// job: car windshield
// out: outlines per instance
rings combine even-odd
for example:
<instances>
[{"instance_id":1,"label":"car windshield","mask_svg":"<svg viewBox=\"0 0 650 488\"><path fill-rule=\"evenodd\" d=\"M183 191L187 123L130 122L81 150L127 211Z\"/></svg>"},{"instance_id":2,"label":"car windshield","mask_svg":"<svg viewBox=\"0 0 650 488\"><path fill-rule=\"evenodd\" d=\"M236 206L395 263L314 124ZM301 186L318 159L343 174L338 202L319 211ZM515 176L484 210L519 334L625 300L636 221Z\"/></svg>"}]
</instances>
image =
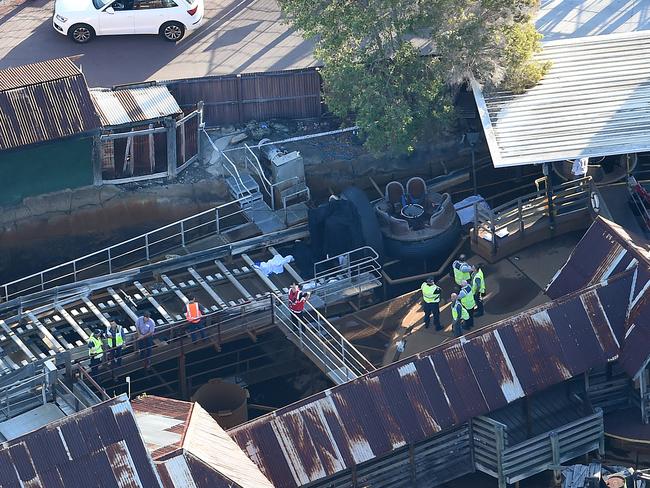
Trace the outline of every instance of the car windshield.
<instances>
[{"instance_id":1,"label":"car windshield","mask_svg":"<svg viewBox=\"0 0 650 488\"><path fill-rule=\"evenodd\" d=\"M98 9L98 10L102 8L108 4L112 2L112 0L93 0L93 3L96 9Z\"/></svg>"}]
</instances>

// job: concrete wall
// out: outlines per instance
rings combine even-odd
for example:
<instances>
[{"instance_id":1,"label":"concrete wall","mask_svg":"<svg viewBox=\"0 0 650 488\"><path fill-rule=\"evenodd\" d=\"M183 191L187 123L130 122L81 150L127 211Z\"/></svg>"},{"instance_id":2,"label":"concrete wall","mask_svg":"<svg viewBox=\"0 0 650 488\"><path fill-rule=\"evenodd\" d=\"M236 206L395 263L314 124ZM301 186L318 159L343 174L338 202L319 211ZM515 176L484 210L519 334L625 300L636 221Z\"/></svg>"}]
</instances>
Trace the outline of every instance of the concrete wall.
<instances>
[{"instance_id":1,"label":"concrete wall","mask_svg":"<svg viewBox=\"0 0 650 488\"><path fill-rule=\"evenodd\" d=\"M92 184L93 180L92 157L92 137L61 140L39 146L0 153L0 180L3 184L3 190L0 194L0 205L7 205L19 203L24 197L48 193L69 188L75 188Z\"/></svg>"},{"instance_id":2,"label":"concrete wall","mask_svg":"<svg viewBox=\"0 0 650 488\"><path fill-rule=\"evenodd\" d=\"M30 274L146 232L222 203L226 200L227 190L223 182L202 180L195 183L139 186L133 185L128 188L109 185L98 187L88 187L25 198L22 204L4 207L0 213L0 282L4 282Z\"/></svg>"}]
</instances>

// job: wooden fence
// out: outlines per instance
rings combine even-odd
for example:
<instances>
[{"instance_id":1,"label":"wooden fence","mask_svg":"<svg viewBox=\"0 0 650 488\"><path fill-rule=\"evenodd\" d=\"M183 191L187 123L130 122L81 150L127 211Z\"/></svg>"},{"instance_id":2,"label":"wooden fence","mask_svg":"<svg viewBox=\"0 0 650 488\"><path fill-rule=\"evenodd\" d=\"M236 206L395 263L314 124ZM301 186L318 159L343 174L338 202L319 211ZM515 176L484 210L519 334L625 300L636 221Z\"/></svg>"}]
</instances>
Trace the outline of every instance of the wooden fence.
<instances>
[{"instance_id":1,"label":"wooden fence","mask_svg":"<svg viewBox=\"0 0 650 488\"><path fill-rule=\"evenodd\" d=\"M549 469L559 471L561 463L596 450L603 454L604 427L602 410L597 408L594 414L582 418L514 445L509 445L507 426L488 417L476 417L472 422L474 453L476 468L481 471L497 478L500 488L505 488L507 484L511 484Z\"/></svg>"},{"instance_id":2,"label":"wooden fence","mask_svg":"<svg viewBox=\"0 0 650 488\"><path fill-rule=\"evenodd\" d=\"M469 424L464 424L454 429L440 434L435 437L417 444L404 447L383 458L371 460L341 474L310 485L313 488L412 488L437 486L475 471L472 460L471 436Z\"/></svg>"},{"instance_id":3,"label":"wooden fence","mask_svg":"<svg viewBox=\"0 0 650 488\"><path fill-rule=\"evenodd\" d=\"M207 126L213 126L244 123L254 120L261 121L276 118L296 119L320 117L321 113L321 80L319 72L315 68L299 70L219 76L163 81L184 111L190 109L200 101L204 102L203 120Z\"/></svg>"}]
</instances>

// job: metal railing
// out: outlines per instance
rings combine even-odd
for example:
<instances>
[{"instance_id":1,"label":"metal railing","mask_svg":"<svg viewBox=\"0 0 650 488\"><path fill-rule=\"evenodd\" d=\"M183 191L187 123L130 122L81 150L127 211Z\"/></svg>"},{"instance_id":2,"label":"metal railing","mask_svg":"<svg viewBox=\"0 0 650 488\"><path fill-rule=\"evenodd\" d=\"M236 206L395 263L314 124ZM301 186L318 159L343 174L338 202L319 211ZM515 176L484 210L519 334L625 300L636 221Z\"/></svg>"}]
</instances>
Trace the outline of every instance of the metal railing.
<instances>
[{"instance_id":1,"label":"metal railing","mask_svg":"<svg viewBox=\"0 0 650 488\"><path fill-rule=\"evenodd\" d=\"M498 237L514 235L520 238L524 236L528 227L543 218L547 218L551 226L556 218L578 212L591 210L591 194L597 190L590 176L564 183L553 187L550 198L546 189L539 189L535 192L526 195L489 210L483 209L478 201L474 205L474 227L472 233L472 241L477 242L484 232L490 236L492 252L496 254ZM546 184L546 177L536 181L538 188L540 183Z\"/></svg>"},{"instance_id":2,"label":"metal railing","mask_svg":"<svg viewBox=\"0 0 650 488\"><path fill-rule=\"evenodd\" d=\"M507 426L488 417L478 417L472 420L475 465L477 469L497 478L500 488L550 469L559 472L561 463L596 450L603 454L604 448L604 435L603 412L597 407L594 413L562 426L513 445L508 443Z\"/></svg>"},{"instance_id":3,"label":"metal railing","mask_svg":"<svg viewBox=\"0 0 650 488\"><path fill-rule=\"evenodd\" d=\"M276 210L275 203L275 193L278 187L288 187L289 183L295 185L301 182L299 177L295 176L279 182L273 183L269 180L265 173L257 156L251 148L251 147L244 143L245 154L244 161L245 167L248 171L250 166L252 168L262 184L262 188L268 196L270 201L270 206L272 210ZM306 201L310 200L311 197L309 189L306 187L286 196L282 196L283 208L285 212L285 223L286 221L286 202L291 198L304 194L307 196Z\"/></svg>"},{"instance_id":4,"label":"metal railing","mask_svg":"<svg viewBox=\"0 0 650 488\"><path fill-rule=\"evenodd\" d=\"M314 263L314 280L316 284L315 292L326 304L331 296L350 289L357 289L357 294L362 293L369 283L381 285L381 266L378 253L371 246L364 246Z\"/></svg>"},{"instance_id":5,"label":"metal railing","mask_svg":"<svg viewBox=\"0 0 650 488\"><path fill-rule=\"evenodd\" d=\"M197 240L224 232L247 221L241 206L241 200L235 200L201 212L100 250L16 280L1 285L0 290L5 301L27 294L119 271L140 263L147 263L173 250L184 247Z\"/></svg>"},{"instance_id":6,"label":"metal railing","mask_svg":"<svg viewBox=\"0 0 650 488\"><path fill-rule=\"evenodd\" d=\"M293 339L294 343L336 384L342 384L374 370L374 365L366 358L319 312L311 304L307 303L302 314L295 315L281 298L274 297L274 312L276 323L281 326L285 335Z\"/></svg>"}]
</instances>

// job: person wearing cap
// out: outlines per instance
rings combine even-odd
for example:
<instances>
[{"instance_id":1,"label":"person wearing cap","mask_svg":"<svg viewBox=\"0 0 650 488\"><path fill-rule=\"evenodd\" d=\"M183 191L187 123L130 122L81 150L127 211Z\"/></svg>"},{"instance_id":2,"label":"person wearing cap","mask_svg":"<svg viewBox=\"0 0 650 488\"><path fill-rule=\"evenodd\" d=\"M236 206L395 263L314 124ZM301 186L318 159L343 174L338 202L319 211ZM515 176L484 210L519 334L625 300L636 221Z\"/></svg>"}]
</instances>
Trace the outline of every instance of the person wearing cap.
<instances>
[{"instance_id":1,"label":"person wearing cap","mask_svg":"<svg viewBox=\"0 0 650 488\"><path fill-rule=\"evenodd\" d=\"M472 328L474 324L474 311L476 307L473 290L471 286L468 282L464 280L461 284L461 289L458 295L458 299L461 303L464 308L467 312L468 316L465 320L464 326L468 330Z\"/></svg>"},{"instance_id":2,"label":"person wearing cap","mask_svg":"<svg viewBox=\"0 0 650 488\"><path fill-rule=\"evenodd\" d=\"M150 312L146 311L136 321L136 326L138 345L140 352L140 359L144 359L144 369L148 368L150 364L150 359L153 343L153 335L155 331L155 322L150 317Z\"/></svg>"},{"instance_id":3,"label":"person wearing cap","mask_svg":"<svg viewBox=\"0 0 650 488\"><path fill-rule=\"evenodd\" d=\"M430 316L433 315L434 326L437 331L441 330L439 306L441 294L441 289L435 283L433 277L429 277L421 286L423 304L425 329L430 327Z\"/></svg>"},{"instance_id":4,"label":"person wearing cap","mask_svg":"<svg viewBox=\"0 0 650 488\"><path fill-rule=\"evenodd\" d=\"M95 329L91 334L88 339L87 343L89 350L90 362L91 370L91 374L94 375L98 372L99 365L101 364L103 356L103 346L101 337L102 333L101 329Z\"/></svg>"},{"instance_id":5,"label":"person wearing cap","mask_svg":"<svg viewBox=\"0 0 650 488\"><path fill-rule=\"evenodd\" d=\"M456 284L460 287L463 281L470 281L471 277L472 267L465 261L466 257L464 254L461 254L458 259L453 262L452 267L454 276L454 280Z\"/></svg>"},{"instance_id":6,"label":"person wearing cap","mask_svg":"<svg viewBox=\"0 0 650 488\"><path fill-rule=\"evenodd\" d=\"M123 345L125 341L125 334L122 326L113 320L106 332L107 344L110 350L110 358L113 366L121 366L122 359L121 358Z\"/></svg>"}]
</instances>

